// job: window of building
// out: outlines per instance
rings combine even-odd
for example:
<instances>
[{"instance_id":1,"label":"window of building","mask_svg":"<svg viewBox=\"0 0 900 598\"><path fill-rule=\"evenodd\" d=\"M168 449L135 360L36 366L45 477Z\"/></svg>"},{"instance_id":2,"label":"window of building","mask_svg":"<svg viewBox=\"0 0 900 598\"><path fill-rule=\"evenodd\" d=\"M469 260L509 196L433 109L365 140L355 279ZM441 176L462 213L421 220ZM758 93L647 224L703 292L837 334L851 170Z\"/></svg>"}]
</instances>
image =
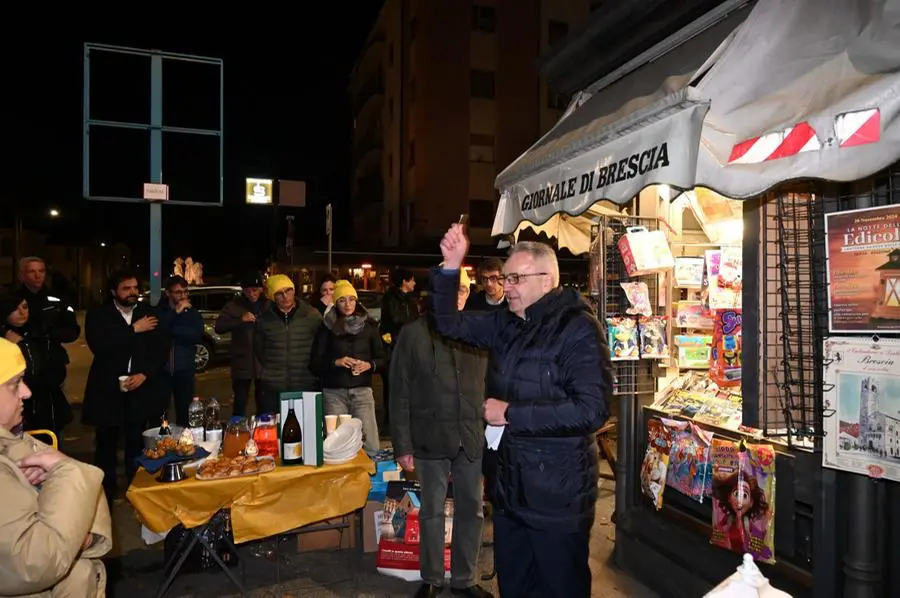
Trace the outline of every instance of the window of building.
<instances>
[{"instance_id":1,"label":"window of building","mask_svg":"<svg viewBox=\"0 0 900 598\"><path fill-rule=\"evenodd\" d=\"M470 134L470 142L469 153L471 162L477 162L492 163L495 161L494 152L495 139L493 135L477 134Z\"/></svg>"},{"instance_id":2,"label":"window of building","mask_svg":"<svg viewBox=\"0 0 900 598\"><path fill-rule=\"evenodd\" d=\"M409 150L408 148L409 156L409 168L415 167L415 140L409 141Z\"/></svg>"},{"instance_id":3,"label":"window of building","mask_svg":"<svg viewBox=\"0 0 900 598\"><path fill-rule=\"evenodd\" d=\"M476 70L470 70L470 93L472 97L488 99L494 99L495 95L495 86L494 73L486 71Z\"/></svg>"},{"instance_id":4,"label":"window of building","mask_svg":"<svg viewBox=\"0 0 900 598\"><path fill-rule=\"evenodd\" d=\"M472 6L472 30L493 33L496 29L496 12L494 6L481 6L476 4Z\"/></svg>"},{"instance_id":5,"label":"window of building","mask_svg":"<svg viewBox=\"0 0 900 598\"><path fill-rule=\"evenodd\" d=\"M470 226L474 228L491 228L493 224L495 204L493 200L473 199L469 199L469 210Z\"/></svg>"},{"instance_id":6,"label":"window of building","mask_svg":"<svg viewBox=\"0 0 900 598\"><path fill-rule=\"evenodd\" d=\"M571 98L569 95L548 90L547 101L547 107L551 109L560 110L564 110L567 108Z\"/></svg>"},{"instance_id":7,"label":"window of building","mask_svg":"<svg viewBox=\"0 0 900 598\"><path fill-rule=\"evenodd\" d=\"M560 21L550 20L548 24L548 43L550 46L554 46L564 38L567 36L569 29L568 24Z\"/></svg>"}]
</instances>

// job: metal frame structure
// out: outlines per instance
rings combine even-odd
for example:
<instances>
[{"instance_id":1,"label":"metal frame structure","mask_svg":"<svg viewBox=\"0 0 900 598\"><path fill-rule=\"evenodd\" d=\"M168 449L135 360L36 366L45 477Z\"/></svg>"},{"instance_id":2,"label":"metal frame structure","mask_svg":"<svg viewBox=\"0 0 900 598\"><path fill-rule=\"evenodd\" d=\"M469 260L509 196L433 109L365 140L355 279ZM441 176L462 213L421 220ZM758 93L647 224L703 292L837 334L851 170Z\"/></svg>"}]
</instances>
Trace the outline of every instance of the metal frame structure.
<instances>
[{"instance_id":1,"label":"metal frame structure","mask_svg":"<svg viewBox=\"0 0 900 598\"><path fill-rule=\"evenodd\" d=\"M224 190L223 173L224 69L222 59L108 45L85 43L83 66L83 135L82 190L84 198L89 200L125 203L147 203L146 199L135 197L98 196L91 195L90 180L90 133L92 127L98 127L150 131L150 151L149 180L144 182L163 183L162 162L162 133L172 133L219 137L219 193L218 202L205 202L172 200L165 202L173 205L211 207L222 207ZM150 61L150 123L140 123L100 120L91 118L91 78L90 59L92 51L148 57ZM219 66L219 129L201 129L167 126L163 122L163 59ZM150 264L151 302L156 303L160 297L161 287L161 251L162 215L160 203L150 203Z\"/></svg>"}]
</instances>

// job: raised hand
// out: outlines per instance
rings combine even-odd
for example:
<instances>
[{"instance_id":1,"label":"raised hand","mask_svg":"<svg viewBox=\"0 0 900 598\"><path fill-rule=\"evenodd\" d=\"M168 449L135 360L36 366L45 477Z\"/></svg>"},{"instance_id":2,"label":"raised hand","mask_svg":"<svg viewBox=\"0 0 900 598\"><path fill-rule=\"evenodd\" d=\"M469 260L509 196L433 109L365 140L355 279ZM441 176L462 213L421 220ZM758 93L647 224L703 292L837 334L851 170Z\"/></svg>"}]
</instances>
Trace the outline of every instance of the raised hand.
<instances>
[{"instance_id":1,"label":"raised hand","mask_svg":"<svg viewBox=\"0 0 900 598\"><path fill-rule=\"evenodd\" d=\"M465 233L462 225L454 223L443 237L440 243L441 250L444 260L444 267L449 270L456 270L460 268L465 257L469 246L469 241Z\"/></svg>"}]
</instances>

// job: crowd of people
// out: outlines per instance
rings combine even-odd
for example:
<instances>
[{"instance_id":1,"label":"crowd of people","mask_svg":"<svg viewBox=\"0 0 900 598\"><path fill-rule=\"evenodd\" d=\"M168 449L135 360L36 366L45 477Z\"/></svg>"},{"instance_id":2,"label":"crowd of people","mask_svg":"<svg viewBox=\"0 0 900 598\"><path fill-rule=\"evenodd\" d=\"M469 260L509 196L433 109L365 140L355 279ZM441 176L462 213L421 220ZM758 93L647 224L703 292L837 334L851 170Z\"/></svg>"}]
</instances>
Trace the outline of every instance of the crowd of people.
<instances>
[{"instance_id":1,"label":"crowd of people","mask_svg":"<svg viewBox=\"0 0 900 598\"><path fill-rule=\"evenodd\" d=\"M300 301L289 276L249 273L241 279L242 294L221 309L215 332L231 334L231 370L235 415L278 412L280 394L287 391L322 391L326 414L351 414L362 421L366 451L381 449L372 378L380 375L384 389L385 421L397 461L404 470L415 473L421 485L421 597L437 596L444 587L444 502L452 479L454 504L450 588L452 594L480 598L492 595L477 583L485 496L494 506L495 566L503 596L590 596L589 541L597 492L598 456L594 433L606 421L612 385L608 346L599 322L577 290L560 288L557 256L547 245L526 242L514 245L507 260L486 260L477 270L478 293L462 264L469 244L462 227L454 224L440 243L444 261L431 272L429 300L424 311L415 293L415 276L397 269L383 300L380 324L372 321L351 282L326 276L311 302ZM203 319L191 304L187 282L177 275L167 279L159 306L139 301L138 277L130 271L115 272L108 283L108 300L85 315L85 338L93 357L84 395L83 422L95 428L95 466L77 463L22 432L42 427L59 432L73 417L61 389L68 361L63 345L81 334L72 308L43 289L46 267L39 258L28 258L21 263L22 296L6 304L0 360L0 473L5 476L16 507L0 516L0 528L13 532L0 539L0 595L57 595L55 588L77 583L80 592L59 595L103 595L104 577L98 560L110 546L109 505L118 490L118 446L123 438L127 478L135 474L143 436L173 404L175 421L184 426L195 383L194 348L203 332ZM63 489L75 487L79 498L60 511ZM20 551L28 543L49 545L41 551ZM495 442L486 443L485 424L491 427ZM40 525L24 525L36 516Z\"/></svg>"}]
</instances>

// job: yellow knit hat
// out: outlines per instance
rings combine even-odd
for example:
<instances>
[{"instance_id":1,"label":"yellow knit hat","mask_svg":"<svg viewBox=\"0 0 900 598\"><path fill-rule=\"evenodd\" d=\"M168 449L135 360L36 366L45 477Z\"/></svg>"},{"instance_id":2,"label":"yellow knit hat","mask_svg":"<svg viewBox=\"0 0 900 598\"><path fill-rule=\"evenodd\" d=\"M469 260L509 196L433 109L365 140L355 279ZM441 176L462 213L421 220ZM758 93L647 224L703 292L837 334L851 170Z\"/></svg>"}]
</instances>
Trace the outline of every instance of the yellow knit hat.
<instances>
[{"instance_id":1,"label":"yellow knit hat","mask_svg":"<svg viewBox=\"0 0 900 598\"><path fill-rule=\"evenodd\" d=\"M277 274L269 277L266 282L267 297L272 300L274 300L276 294L287 289L294 289L294 283L289 277L283 274Z\"/></svg>"},{"instance_id":2,"label":"yellow knit hat","mask_svg":"<svg viewBox=\"0 0 900 598\"><path fill-rule=\"evenodd\" d=\"M26 362L21 350L17 345L3 338L0 338L0 383L6 383L25 371L26 367Z\"/></svg>"},{"instance_id":3,"label":"yellow knit hat","mask_svg":"<svg viewBox=\"0 0 900 598\"><path fill-rule=\"evenodd\" d=\"M461 287L470 287L472 283L467 271L466 268L460 268L460 279L459 283Z\"/></svg>"},{"instance_id":4,"label":"yellow knit hat","mask_svg":"<svg viewBox=\"0 0 900 598\"><path fill-rule=\"evenodd\" d=\"M351 296L356 299L358 299L358 293L349 281L342 279L335 282L334 294L333 297L336 304L341 298Z\"/></svg>"}]
</instances>

